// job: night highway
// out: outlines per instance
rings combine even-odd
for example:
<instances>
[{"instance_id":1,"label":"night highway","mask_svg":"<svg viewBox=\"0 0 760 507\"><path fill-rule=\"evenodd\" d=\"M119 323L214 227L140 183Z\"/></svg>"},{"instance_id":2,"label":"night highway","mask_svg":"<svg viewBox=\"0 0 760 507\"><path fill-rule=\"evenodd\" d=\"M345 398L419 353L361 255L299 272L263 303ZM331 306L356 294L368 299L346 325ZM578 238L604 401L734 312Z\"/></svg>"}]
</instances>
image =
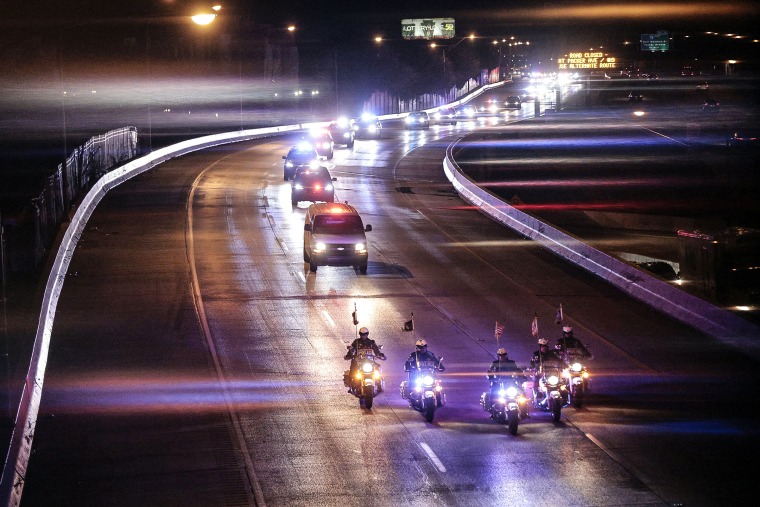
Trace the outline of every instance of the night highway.
<instances>
[{"instance_id":1,"label":"night highway","mask_svg":"<svg viewBox=\"0 0 760 507\"><path fill-rule=\"evenodd\" d=\"M44 390L22 505L539 505L718 505L746 501L752 492L750 464L758 450L757 416L749 390L758 362L633 300L471 210L454 192L440 169L447 145L478 127L472 122L422 131L386 128L384 140L358 140L352 150L340 148L327 165L335 178L336 199L354 204L369 225L369 267L366 276L349 267L323 267L311 274L302 257L305 203L291 207L289 183L282 180L282 158L293 141L292 137L229 145L174 159L110 191L91 218L73 257L57 311ZM480 408L479 396L487 387L485 372L495 355L494 321L506 326L500 343L521 366L527 366L537 343L530 324L538 316L539 334L553 342L561 333L553 318L562 303L567 323L592 351L590 393L582 409L566 407L558 424L548 413L533 409L515 437ZM430 425L399 396L404 361L418 338L425 338L447 368L441 376L448 399ZM358 320L384 348L386 388L369 411L342 386L345 346L356 337L351 315L355 308ZM401 330L413 312L415 331ZM526 108L513 118L533 116Z\"/></svg>"},{"instance_id":2,"label":"night highway","mask_svg":"<svg viewBox=\"0 0 760 507\"><path fill-rule=\"evenodd\" d=\"M0 505L43 506L588 506L711 506L755 504L755 463L760 453L760 413L753 395L760 363L760 225L758 11L754 2L577 3L471 2L280 2L135 0L128 5L91 0L10 1L0 23L0 283L1 338L0 439L6 454L0 486ZM530 363L544 339L552 348L566 325L589 348L587 392L566 394L561 412L540 405L526 382L523 397L490 389L487 373L504 348L528 381L540 377ZM346 351L364 326L382 349L383 390L359 401L348 381ZM289 149L339 117L353 118L354 133L332 124L342 144L307 147L326 156L317 167L283 170ZM405 360L424 341L445 367L432 378L406 392ZM508 398L527 404L529 416L510 426ZM443 403L413 408L406 398L426 393ZM379 383L377 370L359 368L364 390ZM314 195L333 195L339 206L309 207ZM503 415L486 411L486 390ZM547 373L540 383L549 400L553 382Z\"/></svg>"}]
</instances>

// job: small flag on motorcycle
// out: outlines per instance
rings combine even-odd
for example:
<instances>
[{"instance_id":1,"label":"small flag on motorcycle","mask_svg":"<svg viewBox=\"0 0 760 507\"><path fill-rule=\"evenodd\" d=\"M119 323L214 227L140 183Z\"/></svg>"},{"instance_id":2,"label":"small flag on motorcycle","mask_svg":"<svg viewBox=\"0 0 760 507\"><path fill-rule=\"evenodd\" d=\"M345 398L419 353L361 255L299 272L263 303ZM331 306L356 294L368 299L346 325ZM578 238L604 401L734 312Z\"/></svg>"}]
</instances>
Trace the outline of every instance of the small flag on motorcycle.
<instances>
[{"instance_id":1,"label":"small flag on motorcycle","mask_svg":"<svg viewBox=\"0 0 760 507\"><path fill-rule=\"evenodd\" d=\"M358 325L359 321L358 320L357 313L356 304L354 304L354 312L352 312L352 317L353 323L355 326Z\"/></svg>"},{"instance_id":2,"label":"small flag on motorcycle","mask_svg":"<svg viewBox=\"0 0 760 507\"><path fill-rule=\"evenodd\" d=\"M501 326L497 320L495 323L495 337L497 341L498 341L500 337L501 337L505 327L502 323Z\"/></svg>"},{"instance_id":3,"label":"small flag on motorcycle","mask_svg":"<svg viewBox=\"0 0 760 507\"><path fill-rule=\"evenodd\" d=\"M563 320L563 308L561 302L560 305L557 311L555 319L555 324L562 324Z\"/></svg>"},{"instance_id":4,"label":"small flag on motorcycle","mask_svg":"<svg viewBox=\"0 0 760 507\"><path fill-rule=\"evenodd\" d=\"M531 333L533 337L537 338L539 337L538 322L537 316L534 316L534 317L531 328Z\"/></svg>"},{"instance_id":5,"label":"small flag on motorcycle","mask_svg":"<svg viewBox=\"0 0 760 507\"><path fill-rule=\"evenodd\" d=\"M405 322L403 326L403 331L414 331L414 326L413 311L411 315L411 320Z\"/></svg>"}]
</instances>

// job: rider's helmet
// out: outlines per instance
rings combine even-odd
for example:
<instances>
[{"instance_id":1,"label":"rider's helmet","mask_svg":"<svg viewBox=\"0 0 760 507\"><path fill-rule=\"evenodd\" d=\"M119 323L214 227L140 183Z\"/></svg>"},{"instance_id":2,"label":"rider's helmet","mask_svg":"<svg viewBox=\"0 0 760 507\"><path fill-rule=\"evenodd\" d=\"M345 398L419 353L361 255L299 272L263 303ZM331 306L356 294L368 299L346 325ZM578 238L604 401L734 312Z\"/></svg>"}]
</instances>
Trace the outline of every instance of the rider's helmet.
<instances>
[{"instance_id":1,"label":"rider's helmet","mask_svg":"<svg viewBox=\"0 0 760 507\"><path fill-rule=\"evenodd\" d=\"M427 344L426 340L422 339L418 339L415 344L416 347L418 351L422 351L426 350L427 346Z\"/></svg>"},{"instance_id":2,"label":"rider's helmet","mask_svg":"<svg viewBox=\"0 0 760 507\"><path fill-rule=\"evenodd\" d=\"M562 329L563 335L571 335L573 332L573 330L571 326L564 326Z\"/></svg>"},{"instance_id":3,"label":"rider's helmet","mask_svg":"<svg viewBox=\"0 0 760 507\"><path fill-rule=\"evenodd\" d=\"M539 348L548 347L548 342L547 340L542 338L538 340Z\"/></svg>"},{"instance_id":4,"label":"rider's helmet","mask_svg":"<svg viewBox=\"0 0 760 507\"><path fill-rule=\"evenodd\" d=\"M368 337L369 333L369 331L367 327L363 327L359 329L359 335L364 338Z\"/></svg>"},{"instance_id":5,"label":"rider's helmet","mask_svg":"<svg viewBox=\"0 0 760 507\"><path fill-rule=\"evenodd\" d=\"M505 359L508 355L508 353L506 349L504 348L499 348L497 351L497 356L503 356Z\"/></svg>"}]
</instances>

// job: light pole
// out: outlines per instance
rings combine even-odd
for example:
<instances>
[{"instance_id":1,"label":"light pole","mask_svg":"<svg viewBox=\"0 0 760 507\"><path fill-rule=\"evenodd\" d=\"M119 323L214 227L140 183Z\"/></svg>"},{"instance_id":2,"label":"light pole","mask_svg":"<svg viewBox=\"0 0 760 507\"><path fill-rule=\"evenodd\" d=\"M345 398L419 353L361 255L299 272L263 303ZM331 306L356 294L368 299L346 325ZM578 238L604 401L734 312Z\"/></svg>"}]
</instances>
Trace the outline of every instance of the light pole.
<instances>
[{"instance_id":1,"label":"light pole","mask_svg":"<svg viewBox=\"0 0 760 507\"><path fill-rule=\"evenodd\" d=\"M445 46L441 45L442 51L443 68L444 76L446 75L446 59L447 53L451 51L465 40L473 40L476 38L475 34L470 34L469 36L463 37L455 43L449 46ZM434 49L440 46L436 43L431 41L430 47Z\"/></svg>"}]
</instances>

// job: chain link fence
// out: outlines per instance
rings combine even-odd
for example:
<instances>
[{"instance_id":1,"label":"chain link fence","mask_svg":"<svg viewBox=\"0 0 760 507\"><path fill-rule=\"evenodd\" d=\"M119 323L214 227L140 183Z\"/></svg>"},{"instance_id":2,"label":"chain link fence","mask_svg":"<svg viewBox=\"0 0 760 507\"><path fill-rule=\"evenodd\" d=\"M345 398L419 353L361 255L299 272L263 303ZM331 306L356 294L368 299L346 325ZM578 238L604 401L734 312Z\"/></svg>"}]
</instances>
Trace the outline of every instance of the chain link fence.
<instances>
[{"instance_id":1,"label":"chain link fence","mask_svg":"<svg viewBox=\"0 0 760 507\"><path fill-rule=\"evenodd\" d=\"M60 226L68 217L70 211L80 197L85 194L102 175L138 155L138 136L136 127L122 127L91 138L84 144L74 149L65 162L59 165L53 174L48 177L39 196L32 199L30 208L12 220L5 221L2 241L4 266L1 274L36 271L43 264L59 230Z\"/></svg>"}]
</instances>

